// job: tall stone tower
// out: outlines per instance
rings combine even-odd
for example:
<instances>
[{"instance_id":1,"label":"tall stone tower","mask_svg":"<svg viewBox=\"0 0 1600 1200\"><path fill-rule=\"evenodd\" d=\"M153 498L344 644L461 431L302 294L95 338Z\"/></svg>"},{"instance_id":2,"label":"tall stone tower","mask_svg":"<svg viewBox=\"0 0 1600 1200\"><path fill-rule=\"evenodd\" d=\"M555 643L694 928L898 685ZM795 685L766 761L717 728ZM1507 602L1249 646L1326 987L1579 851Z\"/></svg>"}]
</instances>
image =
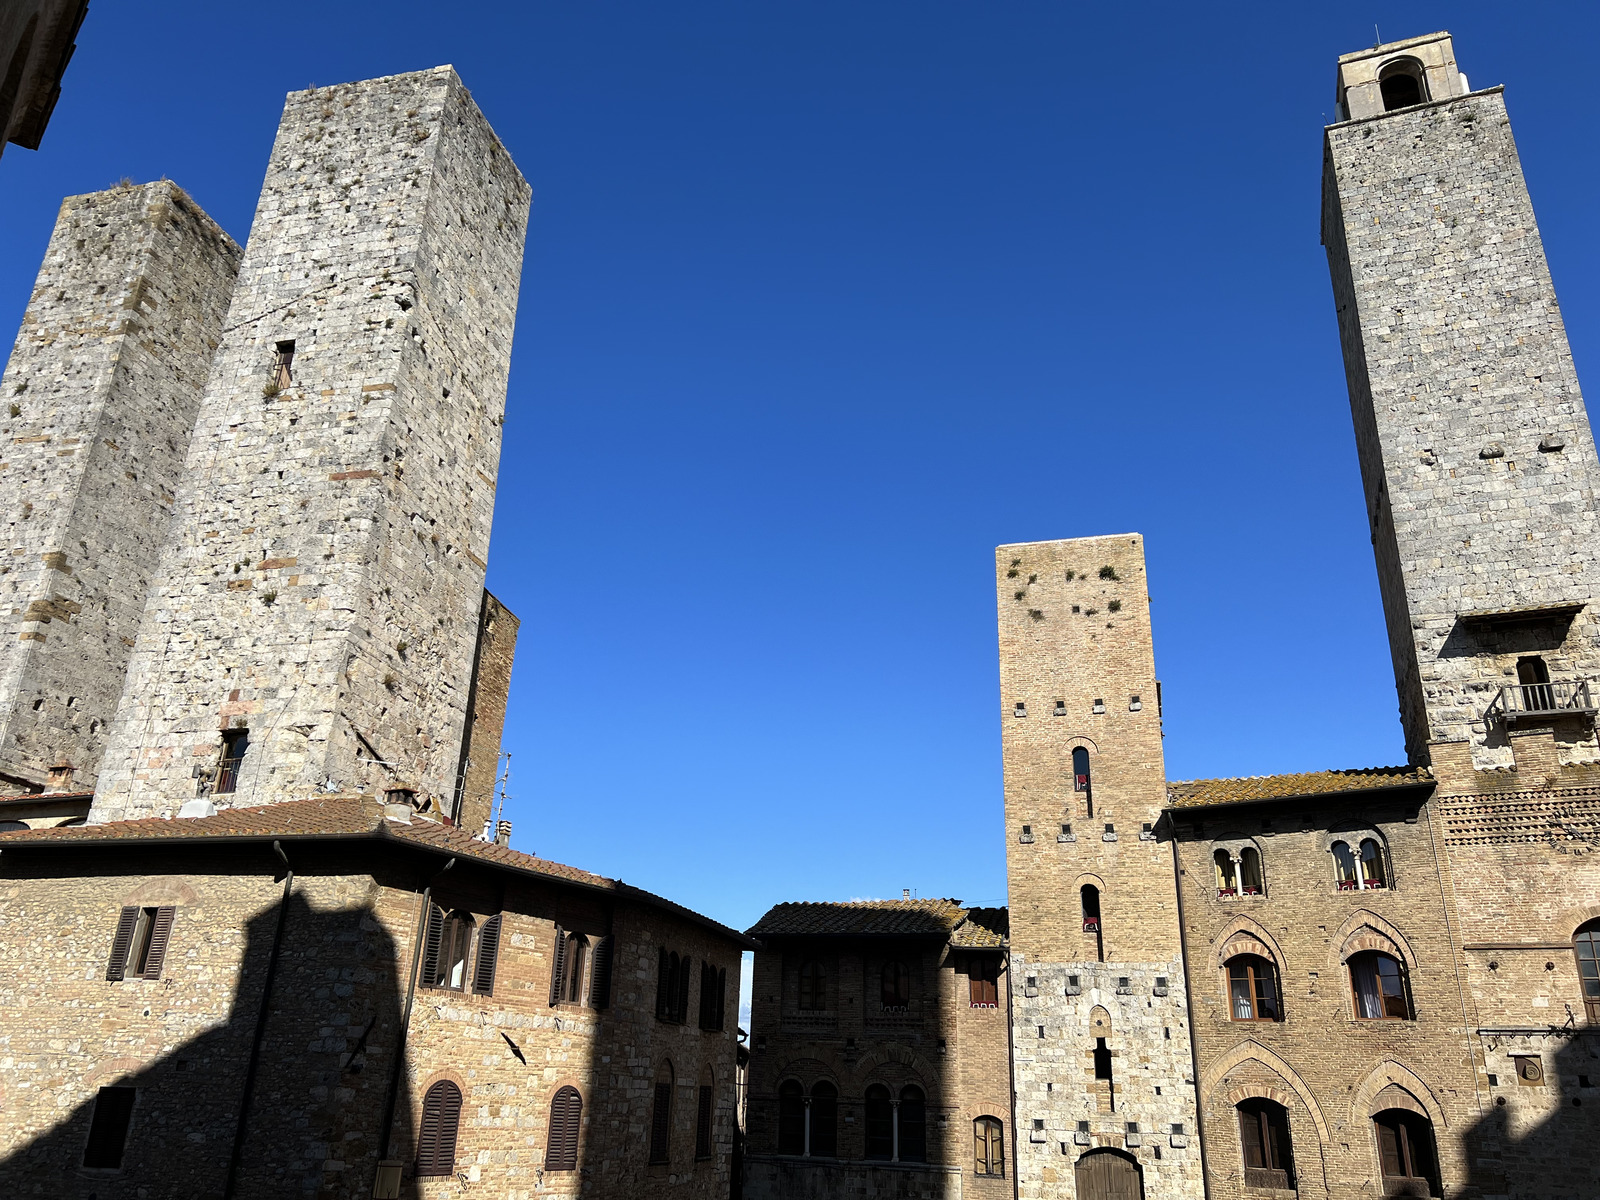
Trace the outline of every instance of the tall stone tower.
<instances>
[{"instance_id":1,"label":"tall stone tower","mask_svg":"<svg viewBox=\"0 0 1600 1200\"><path fill-rule=\"evenodd\" d=\"M1500 87L1470 92L1447 34L1439 33L1343 56L1338 65L1339 121L1326 132L1322 231L1330 265L1354 422L1409 757L1414 763L1464 769L1513 766L1518 736L1535 727L1566 763L1600 756L1590 715L1597 699L1578 682L1600 671L1600 616L1591 603L1597 592L1596 450Z\"/></svg>"},{"instance_id":2,"label":"tall stone tower","mask_svg":"<svg viewBox=\"0 0 1600 1200\"><path fill-rule=\"evenodd\" d=\"M239 262L239 247L175 185L164 181L68 198L63 203L0 389L5 446L0 453L0 520L5 523L7 556L0 563L0 608L7 623L0 635L0 788L34 791L47 783L52 767L74 767L78 786L93 787L148 589L160 556L185 455L213 351L219 342Z\"/></svg>"},{"instance_id":3,"label":"tall stone tower","mask_svg":"<svg viewBox=\"0 0 1600 1200\"><path fill-rule=\"evenodd\" d=\"M1203 1195L1189 1029L1173 858L1159 822L1167 799L1142 538L1135 534L1002 546L996 558L1013 992L1013 1049L1018 1192L1023 1198L1140 1194L1138 1190L1102 1192L1119 1174L1141 1176L1149 1198Z\"/></svg>"},{"instance_id":4,"label":"tall stone tower","mask_svg":"<svg viewBox=\"0 0 1600 1200\"><path fill-rule=\"evenodd\" d=\"M446 810L456 793L483 591L511 345L530 190L452 68L430 70L289 95L222 338L207 383L166 549L148 600L91 814L92 822L169 813L198 795L224 806L269 803L329 790L410 788Z\"/></svg>"}]
</instances>

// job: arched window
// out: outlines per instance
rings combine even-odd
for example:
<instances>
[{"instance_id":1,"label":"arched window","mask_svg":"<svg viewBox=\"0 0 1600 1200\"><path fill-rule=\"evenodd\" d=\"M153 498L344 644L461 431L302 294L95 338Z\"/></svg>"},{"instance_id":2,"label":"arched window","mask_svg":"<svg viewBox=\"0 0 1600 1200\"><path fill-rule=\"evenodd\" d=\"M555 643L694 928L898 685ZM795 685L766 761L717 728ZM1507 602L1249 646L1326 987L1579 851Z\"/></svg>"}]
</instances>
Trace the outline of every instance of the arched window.
<instances>
[{"instance_id":1,"label":"arched window","mask_svg":"<svg viewBox=\"0 0 1600 1200\"><path fill-rule=\"evenodd\" d=\"M1348 844L1343 841L1335 841L1330 848L1336 865L1336 882L1339 890L1358 890L1359 884L1355 858Z\"/></svg>"},{"instance_id":2,"label":"arched window","mask_svg":"<svg viewBox=\"0 0 1600 1200\"><path fill-rule=\"evenodd\" d=\"M1415 59L1405 58L1391 62L1380 71L1379 82L1385 111L1392 111L1426 102L1427 95L1421 66Z\"/></svg>"},{"instance_id":3,"label":"arched window","mask_svg":"<svg viewBox=\"0 0 1600 1200\"><path fill-rule=\"evenodd\" d=\"M568 937L566 944L566 954L567 958L564 976L565 993L564 998L568 1003L582 1004L585 997L585 975L588 958L588 941L583 935L573 935Z\"/></svg>"},{"instance_id":4,"label":"arched window","mask_svg":"<svg viewBox=\"0 0 1600 1200\"><path fill-rule=\"evenodd\" d=\"M1280 1105L1268 1099L1248 1099L1237 1105L1244 1169L1244 1182L1247 1187L1290 1189L1295 1187L1287 1111Z\"/></svg>"},{"instance_id":5,"label":"arched window","mask_svg":"<svg viewBox=\"0 0 1600 1200\"><path fill-rule=\"evenodd\" d=\"M457 910L446 915L440 906L434 905L430 909L424 947L424 986L460 991L465 989L469 949L474 922L470 914Z\"/></svg>"},{"instance_id":6,"label":"arched window","mask_svg":"<svg viewBox=\"0 0 1600 1200\"><path fill-rule=\"evenodd\" d=\"M894 1155L894 1108L888 1088L880 1084L872 1084L865 1091L864 1122L865 1157L870 1159L890 1160Z\"/></svg>"},{"instance_id":7,"label":"arched window","mask_svg":"<svg viewBox=\"0 0 1600 1200\"><path fill-rule=\"evenodd\" d=\"M442 1079L430 1087L425 1094L417 1147L416 1175L421 1176L449 1176L454 1174L455 1152L462 1099L462 1093L455 1083Z\"/></svg>"},{"instance_id":8,"label":"arched window","mask_svg":"<svg viewBox=\"0 0 1600 1200\"><path fill-rule=\"evenodd\" d=\"M1086 884L1081 887L1081 902L1084 933L1092 936L1094 950L1097 961L1104 961L1104 947L1100 897L1099 889L1095 885Z\"/></svg>"},{"instance_id":9,"label":"arched window","mask_svg":"<svg viewBox=\"0 0 1600 1200\"><path fill-rule=\"evenodd\" d=\"M1230 959L1227 963L1231 1018L1236 1021L1277 1021L1283 1019L1273 965L1265 958L1251 954L1243 954Z\"/></svg>"},{"instance_id":10,"label":"arched window","mask_svg":"<svg viewBox=\"0 0 1600 1200\"><path fill-rule=\"evenodd\" d=\"M1237 895L1237 881L1234 862L1228 850L1219 848L1213 854L1217 888L1219 897Z\"/></svg>"},{"instance_id":11,"label":"arched window","mask_svg":"<svg viewBox=\"0 0 1600 1200\"><path fill-rule=\"evenodd\" d=\"M904 963L897 961L892 961L884 965L881 976L881 1006L885 1012L894 1012L905 1011L909 1006L910 994L910 971Z\"/></svg>"},{"instance_id":12,"label":"arched window","mask_svg":"<svg viewBox=\"0 0 1600 1200\"><path fill-rule=\"evenodd\" d=\"M779 1087L778 1136L777 1153L785 1155L801 1155L805 1153L805 1106L803 1086L799 1081L791 1079L782 1082Z\"/></svg>"},{"instance_id":13,"label":"arched window","mask_svg":"<svg viewBox=\"0 0 1600 1200\"><path fill-rule=\"evenodd\" d=\"M1004 1177L1004 1153L1003 1122L997 1118L985 1116L974 1120L975 1151L975 1175Z\"/></svg>"},{"instance_id":14,"label":"arched window","mask_svg":"<svg viewBox=\"0 0 1600 1200\"><path fill-rule=\"evenodd\" d=\"M1251 845L1241 850L1239 862L1241 891L1246 895L1264 895L1264 882L1259 851Z\"/></svg>"},{"instance_id":15,"label":"arched window","mask_svg":"<svg viewBox=\"0 0 1600 1200\"><path fill-rule=\"evenodd\" d=\"M1090 762L1088 749L1080 746L1073 749L1072 754L1072 765L1074 777L1074 792L1088 792L1090 788Z\"/></svg>"},{"instance_id":16,"label":"arched window","mask_svg":"<svg viewBox=\"0 0 1600 1200\"><path fill-rule=\"evenodd\" d=\"M578 1150L582 1103L580 1095L572 1086L562 1086L552 1098L544 1169L549 1172L576 1171L578 1166Z\"/></svg>"},{"instance_id":17,"label":"arched window","mask_svg":"<svg viewBox=\"0 0 1600 1200\"><path fill-rule=\"evenodd\" d=\"M1388 1109L1373 1116L1385 1195L1436 1196L1441 1194L1431 1124L1425 1116L1405 1109Z\"/></svg>"},{"instance_id":18,"label":"arched window","mask_svg":"<svg viewBox=\"0 0 1600 1200\"><path fill-rule=\"evenodd\" d=\"M811 1089L807 1153L814 1157L837 1157L837 1110L838 1090L830 1081L818 1081Z\"/></svg>"},{"instance_id":19,"label":"arched window","mask_svg":"<svg viewBox=\"0 0 1600 1200\"><path fill-rule=\"evenodd\" d=\"M926 1137L926 1113L925 1096L921 1088L914 1085L907 1085L901 1090L897 1113L897 1124L898 1160L905 1162L922 1162L927 1160Z\"/></svg>"},{"instance_id":20,"label":"arched window","mask_svg":"<svg viewBox=\"0 0 1600 1200\"><path fill-rule=\"evenodd\" d=\"M799 975L798 1008L807 1011L819 1011L825 1008L825 991L826 977L822 964L814 959L801 964Z\"/></svg>"},{"instance_id":21,"label":"arched window","mask_svg":"<svg viewBox=\"0 0 1600 1200\"><path fill-rule=\"evenodd\" d=\"M654 1164L664 1164L670 1161L670 1137L672 1122L672 1104L674 1081L674 1072L670 1062L664 1062L658 1071L654 1088L649 1144L649 1163Z\"/></svg>"},{"instance_id":22,"label":"arched window","mask_svg":"<svg viewBox=\"0 0 1600 1200\"><path fill-rule=\"evenodd\" d=\"M1409 1019L1411 1015L1407 998L1404 965L1393 956L1377 951L1365 951L1351 956L1348 961L1357 1018L1365 1019Z\"/></svg>"},{"instance_id":23,"label":"arched window","mask_svg":"<svg viewBox=\"0 0 1600 1200\"><path fill-rule=\"evenodd\" d=\"M1588 1021L1592 1024L1600 1024L1600 920L1593 920L1582 925L1575 933L1574 944L1580 980Z\"/></svg>"},{"instance_id":24,"label":"arched window","mask_svg":"<svg viewBox=\"0 0 1600 1200\"><path fill-rule=\"evenodd\" d=\"M1382 889L1386 887L1386 875L1381 847L1375 839L1368 838L1360 841L1360 860L1363 889Z\"/></svg>"},{"instance_id":25,"label":"arched window","mask_svg":"<svg viewBox=\"0 0 1600 1200\"><path fill-rule=\"evenodd\" d=\"M697 1161L708 1161L713 1155L713 1131L715 1098L714 1077L708 1065L702 1071L697 1097L695 1146L695 1157Z\"/></svg>"},{"instance_id":26,"label":"arched window","mask_svg":"<svg viewBox=\"0 0 1600 1200\"><path fill-rule=\"evenodd\" d=\"M1523 709L1529 712L1542 712L1553 711L1556 707L1547 664L1541 656L1526 656L1517 659L1517 672Z\"/></svg>"}]
</instances>

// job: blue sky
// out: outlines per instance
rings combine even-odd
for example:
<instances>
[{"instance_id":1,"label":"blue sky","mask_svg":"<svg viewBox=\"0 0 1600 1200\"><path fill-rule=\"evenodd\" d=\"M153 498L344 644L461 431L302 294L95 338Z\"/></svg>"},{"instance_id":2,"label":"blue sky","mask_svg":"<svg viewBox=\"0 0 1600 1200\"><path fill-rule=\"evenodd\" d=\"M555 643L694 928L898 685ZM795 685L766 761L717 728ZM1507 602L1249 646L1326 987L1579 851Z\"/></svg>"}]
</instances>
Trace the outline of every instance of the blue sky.
<instances>
[{"instance_id":1,"label":"blue sky","mask_svg":"<svg viewBox=\"0 0 1600 1200\"><path fill-rule=\"evenodd\" d=\"M1318 220L1321 127L1330 111L1337 54L1446 27L1475 87L1503 82L1581 374L1593 358L1600 281L1590 61L1600 47L1600 8L1546 4L1122 5L831 2L454 4L196 4L94 2L40 153L9 147L0 163L0 326L16 328L61 196L168 175L243 241L285 91L453 62L535 188L489 583L523 620L505 748L513 752L515 846L647 886L738 927L781 900L924 894L1000 903L1005 895L992 566L996 543L1138 530L1147 538L1169 778L1385 764L1403 759Z\"/></svg>"}]
</instances>

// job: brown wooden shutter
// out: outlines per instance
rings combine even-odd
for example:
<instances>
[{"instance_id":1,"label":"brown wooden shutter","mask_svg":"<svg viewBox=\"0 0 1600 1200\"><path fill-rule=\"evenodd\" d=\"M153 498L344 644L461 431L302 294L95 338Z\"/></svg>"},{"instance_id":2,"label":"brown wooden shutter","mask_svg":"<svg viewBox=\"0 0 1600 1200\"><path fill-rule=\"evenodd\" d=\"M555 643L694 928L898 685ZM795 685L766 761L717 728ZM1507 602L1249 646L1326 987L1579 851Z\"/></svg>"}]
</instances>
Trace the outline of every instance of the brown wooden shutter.
<instances>
[{"instance_id":1,"label":"brown wooden shutter","mask_svg":"<svg viewBox=\"0 0 1600 1200\"><path fill-rule=\"evenodd\" d=\"M114 936L106 977L107 981L122 981L124 978L132 935L140 910L135 905L122 908Z\"/></svg>"},{"instance_id":2,"label":"brown wooden shutter","mask_svg":"<svg viewBox=\"0 0 1600 1200\"><path fill-rule=\"evenodd\" d=\"M486 920L480 933L478 953L472 991L481 995L492 995L498 956L498 951L503 915L497 914Z\"/></svg>"},{"instance_id":3,"label":"brown wooden shutter","mask_svg":"<svg viewBox=\"0 0 1600 1200\"><path fill-rule=\"evenodd\" d=\"M448 1176L454 1174L455 1151L462 1098L459 1088L452 1082L445 1080L436 1083L426 1092L419 1135L416 1172L418 1176Z\"/></svg>"},{"instance_id":4,"label":"brown wooden shutter","mask_svg":"<svg viewBox=\"0 0 1600 1200\"><path fill-rule=\"evenodd\" d=\"M671 986L669 956L667 949L663 946L659 951L658 981L656 1001L656 1014L658 1018L665 1018L668 1014L669 998L671 994Z\"/></svg>"},{"instance_id":5,"label":"brown wooden shutter","mask_svg":"<svg viewBox=\"0 0 1600 1200\"><path fill-rule=\"evenodd\" d=\"M445 914L440 906L430 903L423 950L422 979L423 987L436 987L439 980L439 961Z\"/></svg>"},{"instance_id":6,"label":"brown wooden shutter","mask_svg":"<svg viewBox=\"0 0 1600 1200\"><path fill-rule=\"evenodd\" d=\"M669 1162L670 1124L670 1115L673 1085L669 1082L657 1082L655 1088L650 1140L649 1161L655 1165Z\"/></svg>"},{"instance_id":7,"label":"brown wooden shutter","mask_svg":"<svg viewBox=\"0 0 1600 1200\"><path fill-rule=\"evenodd\" d=\"M597 1010L608 1007L612 973L613 939L610 935L596 939L594 944L591 970L590 1005Z\"/></svg>"},{"instance_id":8,"label":"brown wooden shutter","mask_svg":"<svg viewBox=\"0 0 1600 1200\"><path fill-rule=\"evenodd\" d=\"M1244 1163L1247 1168L1264 1168L1268 1165L1265 1158L1265 1148L1262 1143L1260 1116L1257 1112L1239 1109L1238 1116Z\"/></svg>"},{"instance_id":9,"label":"brown wooden shutter","mask_svg":"<svg viewBox=\"0 0 1600 1200\"><path fill-rule=\"evenodd\" d=\"M170 905L157 908L152 926L145 967L142 978L149 980L155 980L160 978L165 952L170 939L171 930L175 914L175 908Z\"/></svg>"},{"instance_id":10,"label":"brown wooden shutter","mask_svg":"<svg viewBox=\"0 0 1600 1200\"><path fill-rule=\"evenodd\" d=\"M711 1158L712 1136L713 1088L709 1085L701 1085L699 1089L697 1114L695 1155L697 1159L707 1159Z\"/></svg>"},{"instance_id":11,"label":"brown wooden shutter","mask_svg":"<svg viewBox=\"0 0 1600 1200\"><path fill-rule=\"evenodd\" d=\"M562 998L567 956L566 936L565 931L556 925L552 950L552 965L550 995L550 1006L556 1006Z\"/></svg>"},{"instance_id":12,"label":"brown wooden shutter","mask_svg":"<svg viewBox=\"0 0 1600 1200\"><path fill-rule=\"evenodd\" d=\"M678 980L678 993L676 1007L676 1019L681 1022L686 1022L687 1017L692 959L686 955L681 959Z\"/></svg>"},{"instance_id":13,"label":"brown wooden shutter","mask_svg":"<svg viewBox=\"0 0 1600 1200\"><path fill-rule=\"evenodd\" d=\"M578 1166L578 1149L582 1102L579 1093L570 1086L564 1086L556 1092L552 1102L545 1167L546 1171L575 1171Z\"/></svg>"},{"instance_id":14,"label":"brown wooden shutter","mask_svg":"<svg viewBox=\"0 0 1600 1200\"><path fill-rule=\"evenodd\" d=\"M726 973L726 969L719 969L717 973L715 1005L715 1022L714 1029L722 1031L725 1027Z\"/></svg>"}]
</instances>

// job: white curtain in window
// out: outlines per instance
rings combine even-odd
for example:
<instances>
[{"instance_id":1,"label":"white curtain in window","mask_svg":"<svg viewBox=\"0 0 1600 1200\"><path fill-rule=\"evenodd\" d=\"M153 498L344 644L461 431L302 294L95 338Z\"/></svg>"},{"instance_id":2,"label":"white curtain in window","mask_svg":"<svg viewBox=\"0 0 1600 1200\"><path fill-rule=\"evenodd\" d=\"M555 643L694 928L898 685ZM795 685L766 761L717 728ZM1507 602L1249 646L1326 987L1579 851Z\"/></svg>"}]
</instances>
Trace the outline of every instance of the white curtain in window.
<instances>
[{"instance_id":1,"label":"white curtain in window","mask_svg":"<svg viewBox=\"0 0 1600 1200\"><path fill-rule=\"evenodd\" d=\"M1380 1018L1385 1015L1381 991L1374 960L1368 956L1351 960L1350 967L1362 1018Z\"/></svg>"}]
</instances>

